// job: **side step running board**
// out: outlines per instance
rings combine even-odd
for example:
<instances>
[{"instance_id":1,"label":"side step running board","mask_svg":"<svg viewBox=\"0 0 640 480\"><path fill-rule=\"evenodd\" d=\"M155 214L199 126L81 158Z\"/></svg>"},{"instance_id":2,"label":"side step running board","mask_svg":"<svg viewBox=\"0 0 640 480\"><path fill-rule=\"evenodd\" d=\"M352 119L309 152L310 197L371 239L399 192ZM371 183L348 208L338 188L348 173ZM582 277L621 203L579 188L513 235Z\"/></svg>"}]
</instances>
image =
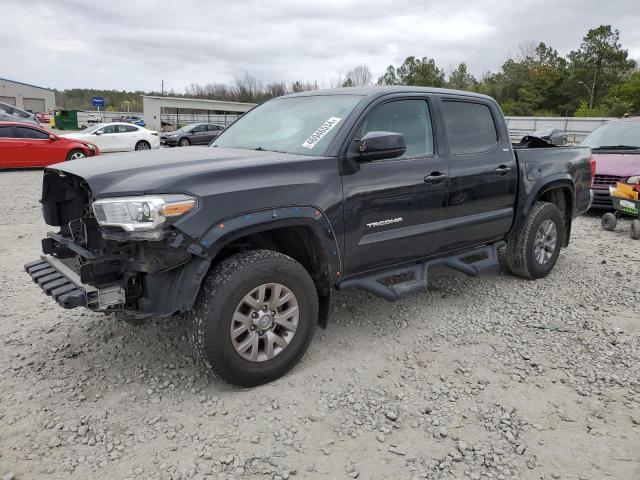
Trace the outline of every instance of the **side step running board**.
<instances>
[{"instance_id":1,"label":"side step running board","mask_svg":"<svg viewBox=\"0 0 640 480\"><path fill-rule=\"evenodd\" d=\"M338 289L358 288L390 301L396 301L412 293L426 290L428 283L428 269L435 266L445 266L471 276L477 276L480 271L494 268L498 268L498 261L497 250L505 245L504 240L493 244L450 256L426 261L387 271L375 273L367 276L345 280L338 285ZM380 281L401 275L413 275L413 279L386 286ZM482 257L474 261L466 262L464 261L473 257Z\"/></svg>"}]
</instances>

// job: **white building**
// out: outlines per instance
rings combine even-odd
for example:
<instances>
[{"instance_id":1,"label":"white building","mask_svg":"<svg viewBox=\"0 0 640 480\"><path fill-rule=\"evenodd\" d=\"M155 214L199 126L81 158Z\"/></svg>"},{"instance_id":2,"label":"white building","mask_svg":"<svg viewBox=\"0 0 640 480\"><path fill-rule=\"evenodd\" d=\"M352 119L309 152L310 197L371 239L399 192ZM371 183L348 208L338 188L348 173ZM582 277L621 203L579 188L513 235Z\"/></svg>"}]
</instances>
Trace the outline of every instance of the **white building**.
<instances>
[{"instance_id":1,"label":"white building","mask_svg":"<svg viewBox=\"0 0 640 480\"><path fill-rule=\"evenodd\" d=\"M0 101L34 113L41 112L48 113L52 112L55 106L55 94L54 90L11 80L0 78Z\"/></svg>"}]
</instances>

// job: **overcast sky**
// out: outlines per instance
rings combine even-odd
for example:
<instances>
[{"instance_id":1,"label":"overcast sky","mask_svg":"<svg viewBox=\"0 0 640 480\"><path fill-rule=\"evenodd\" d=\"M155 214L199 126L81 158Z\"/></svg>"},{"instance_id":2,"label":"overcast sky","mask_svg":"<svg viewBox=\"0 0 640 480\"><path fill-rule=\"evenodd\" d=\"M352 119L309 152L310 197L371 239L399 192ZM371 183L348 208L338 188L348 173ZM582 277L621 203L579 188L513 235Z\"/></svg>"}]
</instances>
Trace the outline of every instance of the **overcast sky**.
<instances>
[{"instance_id":1,"label":"overcast sky","mask_svg":"<svg viewBox=\"0 0 640 480\"><path fill-rule=\"evenodd\" d=\"M522 41L543 41L563 54L578 47L587 29L608 23L621 30L621 41L635 59L640 58L640 0L538 0L534 1L484 0L431 1L417 0L239 0L211 1L181 0L172 2L135 0L0 0L0 77L61 89L76 87L134 90L159 90L162 78L166 88L182 92L189 83L229 82L247 72L266 83L273 81L318 80L323 87L355 65L366 64L377 79L390 63L396 65L409 55L432 57L448 72L461 61L466 62L474 74L497 70L509 55L515 55Z\"/></svg>"}]
</instances>

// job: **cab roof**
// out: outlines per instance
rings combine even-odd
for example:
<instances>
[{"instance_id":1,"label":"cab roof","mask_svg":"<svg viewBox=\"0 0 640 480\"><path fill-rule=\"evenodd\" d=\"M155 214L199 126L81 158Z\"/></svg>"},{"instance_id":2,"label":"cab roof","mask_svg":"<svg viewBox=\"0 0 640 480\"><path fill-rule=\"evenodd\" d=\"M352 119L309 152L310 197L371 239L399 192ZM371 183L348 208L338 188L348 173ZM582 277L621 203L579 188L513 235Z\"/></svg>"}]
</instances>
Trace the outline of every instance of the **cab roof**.
<instances>
[{"instance_id":1,"label":"cab roof","mask_svg":"<svg viewBox=\"0 0 640 480\"><path fill-rule=\"evenodd\" d=\"M370 86L366 87L348 87L305 91L287 95L279 98L327 95L357 95L365 97L377 97L397 93L420 93L441 94L479 98L480 99L494 101L491 97L481 94L473 92L433 87L407 86Z\"/></svg>"}]
</instances>

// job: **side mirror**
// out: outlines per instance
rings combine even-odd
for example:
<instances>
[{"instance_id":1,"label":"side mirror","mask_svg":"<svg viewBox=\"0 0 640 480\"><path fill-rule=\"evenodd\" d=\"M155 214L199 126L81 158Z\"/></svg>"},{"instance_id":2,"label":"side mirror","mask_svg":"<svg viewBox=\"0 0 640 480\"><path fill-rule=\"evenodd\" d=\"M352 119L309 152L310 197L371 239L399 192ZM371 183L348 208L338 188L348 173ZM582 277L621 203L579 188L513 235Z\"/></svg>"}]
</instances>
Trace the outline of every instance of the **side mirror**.
<instances>
[{"instance_id":1,"label":"side mirror","mask_svg":"<svg viewBox=\"0 0 640 480\"><path fill-rule=\"evenodd\" d=\"M101 135L105 132L102 130L96 130L98 131L94 132L94 135Z\"/></svg>"},{"instance_id":2,"label":"side mirror","mask_svg":"<svg viewBox=\"0 0 640 480\"><path fill-rule=\"evenodd\" d=\"M55 141L59 138L53 134L49 134L49 138L51 141Z\"/></svg>"},{"instance_id":3,"label":"side mirror","mask_svg":"<svg viewBox=\"0 0 640 480\"><path fill-rule=\"evenodd\" d=\"M403 155L406 150L406 143L404 137L401 133L378 131L373 131L365 134L363 138L358 141L356 146L357 152L354 156L356 159L369 160L369 161L376 160L396 158Z\"/></svg>"}]
</instances>

